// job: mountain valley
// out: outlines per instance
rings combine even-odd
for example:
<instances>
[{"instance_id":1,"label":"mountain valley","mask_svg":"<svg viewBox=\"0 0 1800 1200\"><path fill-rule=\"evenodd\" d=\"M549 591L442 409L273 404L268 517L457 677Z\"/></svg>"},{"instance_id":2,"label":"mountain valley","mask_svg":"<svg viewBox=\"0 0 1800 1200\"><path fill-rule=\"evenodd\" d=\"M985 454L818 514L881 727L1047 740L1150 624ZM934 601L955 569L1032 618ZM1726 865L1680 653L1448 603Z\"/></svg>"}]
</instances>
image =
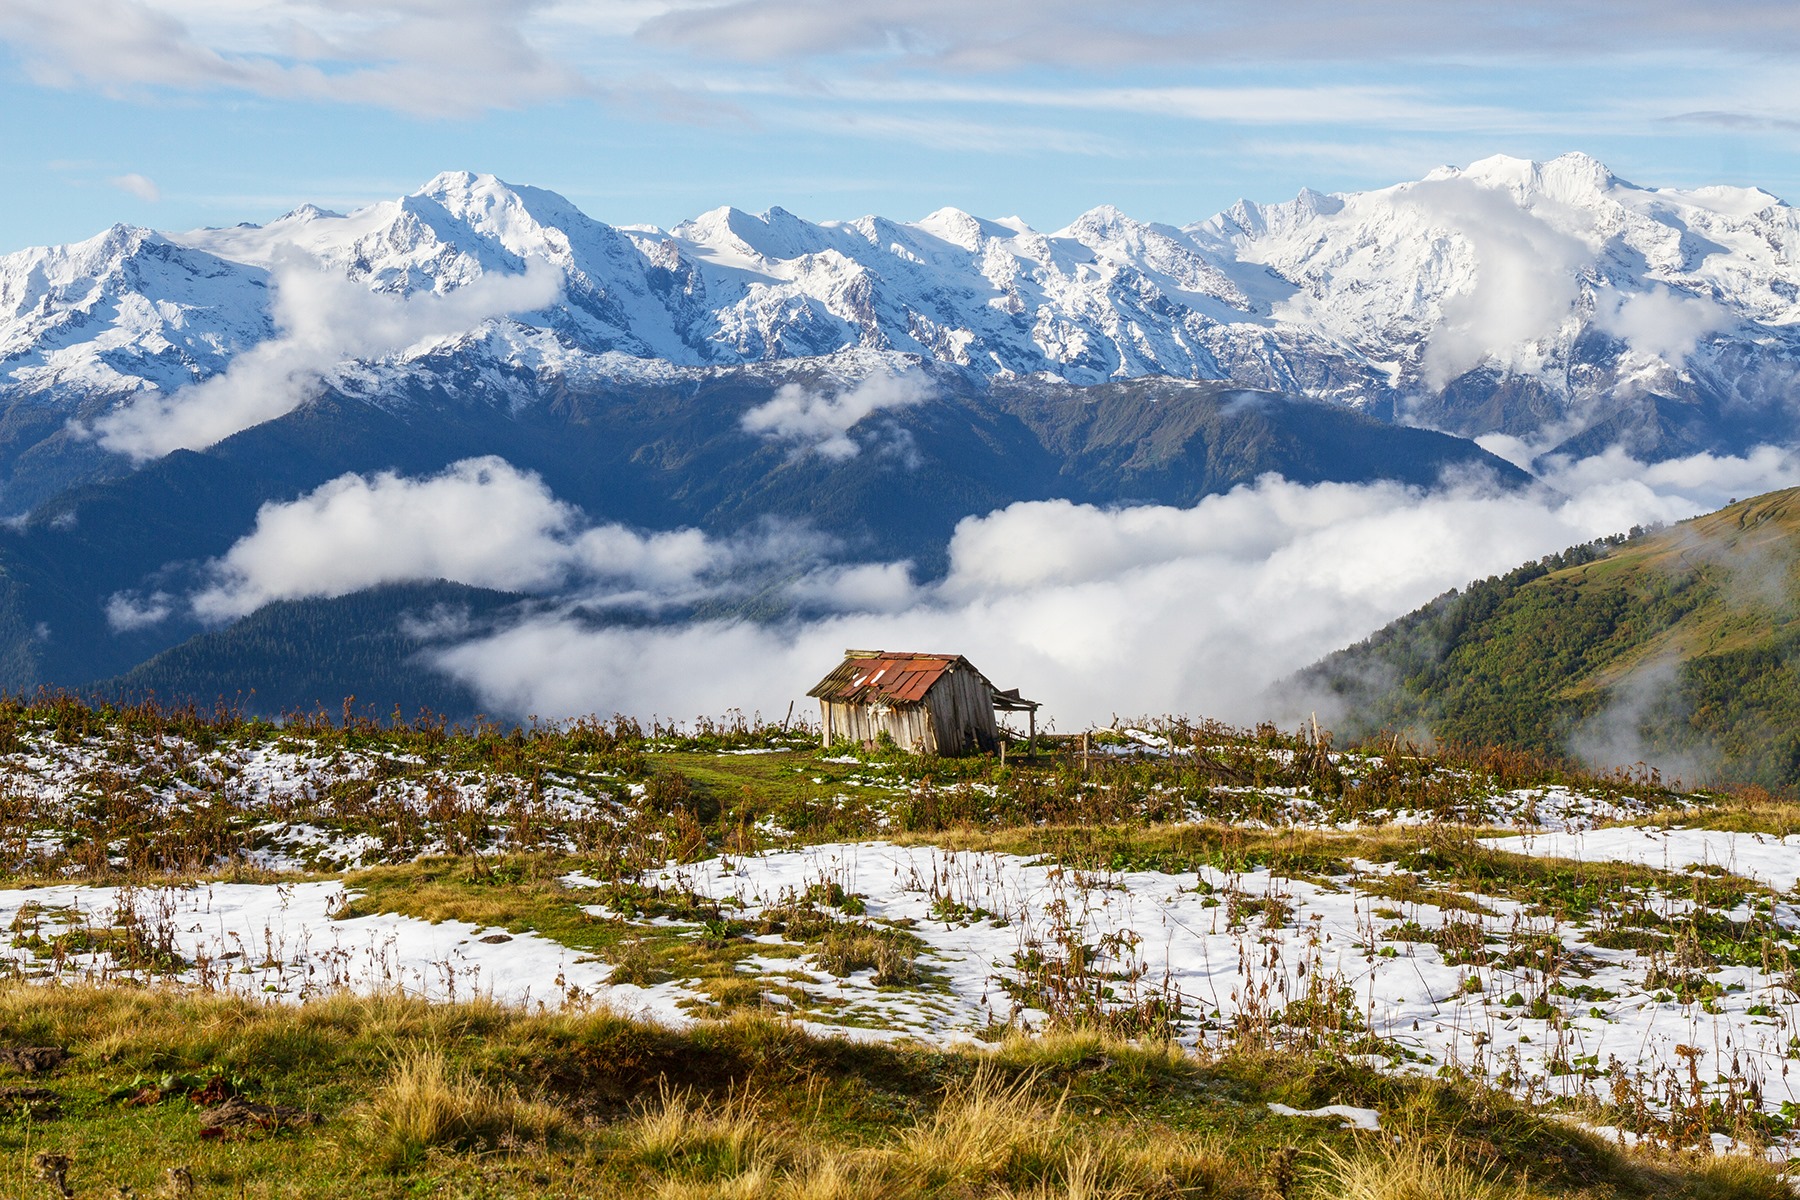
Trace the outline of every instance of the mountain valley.
<instances>
[{"instance_id":1,"label":"mountain valley","mask_svg":"<svg viewBox=\"0 0 1800 1200\"><path fill-rule=\"evenodd\" d=\"M268 224L166 233L119 225L89 241L0 257L0 509L0 685L147 688L173 700L255 693L258 704L332 707L341 688L375 707L474 709L469 693L417 667L437 595L469 596L490 624L552 609L593 625L807 619L815 574L863 569L917 585L942 579L962 523L1034 503L1180 509L1272 476L1293 483L1527 490L1579 460L1665 462L1800 444L1793 380L1800 309L1800 224L1791 208L1756 188L1639 188L1580 154L1543 163L1497 157L1377 191L1248 204L1180 227L1143 223L1102 207L1051 233L944 209L919 221L808 222L787 212L720 209L667 229L597 222L555 193L467 173L444 173L413 194L342 215L307 205ZM600 562L516 570L466 564L452 551L341 582L289 580L257 627L234 631L256 596L202 612L266 522L324 516L470 474L478 483L524 490L564 550L588 533L624 539L639 557L686 537L704 549L685 589ZM317 636L323 621L342 625L341 656ZM277 652L288 629L306 661Z\"/></svg>"}]
</instances>

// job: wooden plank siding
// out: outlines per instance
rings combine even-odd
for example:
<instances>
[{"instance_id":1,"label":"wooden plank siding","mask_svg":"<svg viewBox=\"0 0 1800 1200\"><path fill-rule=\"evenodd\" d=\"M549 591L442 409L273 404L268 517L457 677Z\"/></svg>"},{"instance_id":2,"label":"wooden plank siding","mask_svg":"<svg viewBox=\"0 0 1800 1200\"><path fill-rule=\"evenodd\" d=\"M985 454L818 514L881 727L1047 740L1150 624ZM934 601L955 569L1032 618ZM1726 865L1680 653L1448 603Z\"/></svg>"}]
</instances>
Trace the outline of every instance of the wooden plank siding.
<instances>
[{"instance_id":1,"label":"wooden plank siding","mask_svg":"<svg viewBox=\"0 0 1800 1200\"><path fill-rule=\"evenodd\" d=\"M847 650L844 662L808 694L820 700L824 744L845 740L859 744L874 743L885 733L898 746L912 753L951 755L993 751L999 744L999 730L995 715L996 692L990 681L959 655L913 654Z\"/></svg>"},{"instance_id":2,"label":"wooden plank siding","mask_svg":"<svg viewBox=\"0 0 1800 1200\"><path fill-rule=\"evenodd\" d=\"M975 670L947 671L927 693L923 706L929 711L939 753L952 755L973 752L992 752L998 745L998 729L994 714L992 685Z\"/></svg>"},{"instance_id":3,"label":"wooden plank siding","mask_svg":"<svg viewBox=\"0 0 1800 1200\"><path fill-rule=\"evenodd\" d=\"M915 753L926 754L940 753L941 741L925 704L894 706L882 704L848 704L822 701L824 744L829 745L840 739L860 744L876 742L885 731L898 746Z\"/></svg>"}]
</instances>

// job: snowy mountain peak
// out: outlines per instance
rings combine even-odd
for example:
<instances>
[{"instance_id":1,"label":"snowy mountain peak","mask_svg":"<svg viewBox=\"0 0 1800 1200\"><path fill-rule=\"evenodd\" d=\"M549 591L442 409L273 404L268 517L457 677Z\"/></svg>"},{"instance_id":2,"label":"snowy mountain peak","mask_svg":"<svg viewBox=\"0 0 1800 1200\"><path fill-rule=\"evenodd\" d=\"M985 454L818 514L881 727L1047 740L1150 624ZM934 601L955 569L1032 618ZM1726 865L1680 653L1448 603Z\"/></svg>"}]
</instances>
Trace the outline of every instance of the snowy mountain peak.
<instances>
[{"instance_id":1,"label":"snowy mountain peak","mask_svg":"<svg viewBox=\"0 0 1800 1200\"><path fill-rule=\"evenodd\" d=\"M278 299L308 270L396 298L469 292L428 323L435 337L449 321L476 334L455 343L462 387L528 404L541 382L822 356L910 354L993 379L1050 374L1080 384L1149 374L1310 393L1471 433L1581 427L1645 393L1745 412L1791 394L1800 349L1800 214L1755 188L1646 189L1621 181L1592 157L1571 153L1542 163L1501 155L1373 192L1328 194L1304 188L1289 202L1245 202L1185 228L1139 220L1111 205L1096 206L1053 234L944 207L911 224L878 217L815 224L784 209L716 208L670 229L602 224L556 193L466 171L441 173L415 192L343 215L306 205L267 225L161 234L120 224L83 243L0 257L0 396L85 397L183 385L225 371L237 354L278 334ZM449 360L353 331L326 343L354 347L333 375L372 395ZM563 299L547 308L516 299L533 263L552 265ZM1497 386L1519 401L1480 401Z\"/></svg>"},{"instance_id":2,"label":"snowy mountain peak","mask_svg":"<svg viewBox=\"0 0 1800 1200\"><path fill-rule=\"evenodd\" d=\"M1616 186L1632 187L1616 177L1606 166L1590 156L1580 153L1568 153L1543 162L1503 155L1497 155L1474 162L1465 168L1440 168L1427 176L1427 180L1459 179L1485 187L1510 193L1521 205L1528 205L1536 198L1546 198L1558 203L1580 207L1592 207Z\"/></svg>"},{"instance_id":3,"label":"snowy mountain peak","mask_svg":"<svg viewBox=\"0 0 1800 1200\"><path fill-rule=\"evenodd\" d=\"M287 222L307 222L319 220L343 220L344 214L309 203L304 203L278 218L272 224Z\"/></svg>"},{"instance_id":4,"label":"snowy mountain peak","mask_svg":"<svg viewBox=\"0 0 1800 1200\"><path fill-rule=\"evenodd\" d=\"M675 238L692 242L708 257L723 263L734 261L743 266L790 260L822 251L831 241L826 230L777 207L762 214L754 214L726 205L677 226L670 232Z\"/></svg>"},{"instance_id":5,"label":"snowy mountain peak","mask_svg":"<svg viewBox=\"0 0 1800 1200\"><path fill-rule=\"evenodd\" d=\"M1071 230L1080 229L1097 231L1111 231L1127 227L1134 227L1138 224L1115 206L1108 204L1102 204L1088 210L1067 227Z\"/></svg>"},{"instance_id":6,"label":"snowy mountain peak","mask_svg":"<svg viewBox=\"0 0 1800 1200\"><path fill-rule=\"evenodd\" d=\"M982 219L956 207L943 207L927 215L913 226L936 238L972 253L978 251L990 240L1009 242L1023 235L1035 235L1030 226L1016 217L999 220Z\"/></svg>"},{"instance_id":7,"label":"snowy mountain peak","mask_svg":"<svg viewBox=\"0 0 1800 1200\"><path fill-rule=\"evenodd\" d=\"M500 197L517 198L513 188L493 174L464 171L444 171L428 181L413 194L436 199L450 208L477 197L496 198Z\"/></svg>"},{"instance_id":8,"label":"snowy mountain peak","mask_svg":"<svg viewBox=\"0 0 1800 1200\"><path fill-rule=\"evenodd\" d=\"M753 261L762 257L753 240L756 236L754 226L760 223L757 217L735 207L721 206L675 226L670 232L674 238L688 241L717 255L722 251L741 256Z\"/></svg>"},{"instance_id":9,"label":"snowy mountain peak","mask_svg":"<svg viewBox=\"0 0 1800 1200\"><path fill-rule=\"evenodd\" d=\"M1309 187L1303 187L1297 194L1294 204L1298 209L1320 216L1334 215L1344 208L1343 198L1334 194L1321 193Z\"/></svg>"},{"instance_id":10,"label":"snowy mountain peak","mask_svg":"<svg viewBox=\"0 0 1800 1200\"><path fill-rule=\"evenodd\" d=\"M1656 194L1669 194L1686 203L1724 215L1746 218L1774 210L1787 210L1791 208L1786 201L1763 189L1756 187L1737 187L1722 185L1710 185L1683 192L1660 189Z\"/></svg>"},{"instance_id":11,"label":"snowy mountain peak","mask_svg":"<svg viewBox=\"0 0 1800 1200\"><path fill-rule=\"evenodd\" d=\"M415 211L419 209L411 201L421 199L431 202L454 220L482 233L495 235L517 252L542 248L544 227L576 211L558 194L530 188L515 188L491 174L477 174L465 171L441 173L413 195L402 200L402 206ZM549 208L550 212L540 213L539 208Z\"/></svg>"}]
</instances>

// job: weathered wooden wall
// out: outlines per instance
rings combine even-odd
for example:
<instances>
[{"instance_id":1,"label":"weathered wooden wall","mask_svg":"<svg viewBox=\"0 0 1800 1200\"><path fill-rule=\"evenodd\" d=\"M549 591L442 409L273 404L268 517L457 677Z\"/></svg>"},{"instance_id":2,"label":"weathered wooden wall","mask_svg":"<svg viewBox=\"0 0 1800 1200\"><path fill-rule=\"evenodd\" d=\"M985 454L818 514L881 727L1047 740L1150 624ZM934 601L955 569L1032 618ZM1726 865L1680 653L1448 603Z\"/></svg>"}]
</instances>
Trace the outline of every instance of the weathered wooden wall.
<instances>
[{"instance_id":1,"label":"weathered wooden wall","mask_svg":"<svg viewBox=\"0 0 1800 1200\"><path fill-rule=\"evenodd\" d=\"M939 753L939 743L925 704L901 706L845 704L822 700L822 732L824 744L828 745L841 738L857 743L874 742L885 731L898 746L913 753L930 754Z\"/></svg>"},{"instance_id":2,"label":"weathered wooden wall","mask_svg":"<svg viewBox=\"0 0 1800 1200\"><path fill-rule=\"evenodd\" d=\"M949 755L994 750L998 740L998 730L994 714L991 685L978 673L971 670L953 670L942 676L926 695L926 705L930 710L938 752Z\"/></svg>"},{"instance_id":3,"label":"weathered wooden wall","mask_svg":"<svg viewBox=\"0 0 1800 1200\"><path fill-rule=\"evenodd\" d=\"M821 701L823 742L828 745L840 738L858 743L873 742L885 731L899 747L914 753L953 755L994 749L998 741L998 729L994 714L991 687L977 671L959 670L947 672L931 687L922 703L911 705L860 705Z\"/></svg>"}]
</instances>

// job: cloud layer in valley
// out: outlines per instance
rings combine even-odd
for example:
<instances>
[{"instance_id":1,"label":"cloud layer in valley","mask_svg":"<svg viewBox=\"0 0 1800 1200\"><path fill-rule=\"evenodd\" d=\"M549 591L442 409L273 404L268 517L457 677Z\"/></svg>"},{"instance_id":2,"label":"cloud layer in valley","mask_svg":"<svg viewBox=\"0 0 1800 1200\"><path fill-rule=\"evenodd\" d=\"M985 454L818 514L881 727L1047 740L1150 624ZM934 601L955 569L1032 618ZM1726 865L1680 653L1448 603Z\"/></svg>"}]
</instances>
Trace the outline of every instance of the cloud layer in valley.
<instances>
[{"instance_id":1,"label":"cloud layer in valley","mask_svg":"<svg viewBox=\"0 0 1800 1200\"><path fill-rule=\"evenodd\" d=\"M104 447L140 461L182 449L201 450L238 432L292 411L311 397L331 370L352 360L372 360L470 330L488 319L545 307L558 300L563 284L562 274L546 259L532 258L520 275L488 273L452 290L405 295L375 291L290 251L272 269L273 312L277 335L238 354L222 374L170 393L144 392L95 422L91 431Z\"/></svg>"},{"instance_id":2,"label":"cloud layer in valley","mask_svg":"<svg viewBox=\"0 0 1800 1200\"><path fill-rule=\"evenodd\" d=\"M253 530L207 567L212 581L191 598L191 610L201 621L222 622L245 616L271 601L338 596L387 583L443 579L502 591L578 595L585 601L653 609L733 586L735 578L767 562L806 563L823 551L821 539L775 527L726 543L689 529L643 534L615 524L591 524L577 508L558 500L538 476L491 456L461 461L430 477L410 478L391 473L342 476L293 501L263 505ZM114 596L108 617L116 631L142 627L169 615L168 597L159 593L149 597Z\"/></svg>"},{"instance_id":3,"label":"cloud layer in valley","mask_svg":"<svg viewBox=\"0 0 1800 1200\"><path fill-rule=\"evenodd\" d=\"M1183 509L1155 505L1111 510L1063 501L1024 502L960 523L941 579L919 580L908 563L827 561L821 540L790 530L725 541L690 530L650 533L591 523L532 476L495 459L470 460L431 478L346 476L293 503L265 506L255 530L213 565L213 583L190 601L198 614L217 620L240 615L271 599L345 593L378 583L439 578L540 594L534 614L492 634L435 649L429 662L473 687L490 711L568 716L597 712L704 714L736 707L775 711L805 692L848 645L965 652L1001 686L1021 686L1064 725L1165 710L1244 721L1272 715L1266 686L1448 589L1567 546L1644 523L1675 520L1740 497L1800 481L1800 463L1791 452L1765 448L1743 458L1696 457L1645 466L1617 451L1565 465L1543 486L1521 493L1472 482L1427 493L1393 484L1295 484L1273 476ZM596 606L651 609L740 591L747 575L768 595L785 595L793 615L785 620L615 624L595 617ZM121 618L140 622L169 607L164 596L120 600Z\"/></svg>"},{"instance_id":4,"label":"cloud layer in valley","mask_svg":"<svg viewBox=\"0 0 1800 1200\"><path fill-rule=\"evenodd\" d=\"M747 411L739 422L743 431L791 447L796 455L813 454L837 462L858 456L862 446L849 436L851 429L878 412L914 406L930 397L931 383L920 374L874 374L842 393L827 394L797 383L782 384L770 400Z\"/></svg>"}]
</instances>

